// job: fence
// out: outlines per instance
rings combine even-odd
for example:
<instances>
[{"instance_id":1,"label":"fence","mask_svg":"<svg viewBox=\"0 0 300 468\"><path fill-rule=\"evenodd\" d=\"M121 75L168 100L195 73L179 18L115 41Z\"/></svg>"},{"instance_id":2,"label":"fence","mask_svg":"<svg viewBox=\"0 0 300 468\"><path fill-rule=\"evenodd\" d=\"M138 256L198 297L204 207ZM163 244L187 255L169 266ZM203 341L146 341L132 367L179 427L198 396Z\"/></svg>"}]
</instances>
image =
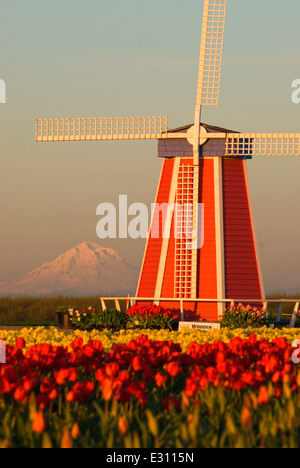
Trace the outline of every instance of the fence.
<instances>
[{"instance_id":1,"label":"fence","mask_svg":"<svg viewBox=\"0 0 300 468\"><path fill-rule=\"evenodd\" d=\"M278 306L275 324L276 323L280 323L283 315L283 304L295 304L290 322L286 324L288 328L295 328L300 303L300 299L273 299L269 298L264 300L260 299L192 299L156 298L134 297L126 296L128 297L101 297L100 300L103 311L107 311L106 301L113 301L115 305L116 310L121 311L120 301L126 301L126 309L134 305L137 301L142 302L151 302L157 304L165 302L178 302L181 313L181 320L184 321L184 308L185 304L198 302L207 303L224 303L224 311L226 305L229 304L233 306L240 303L245 304L262 304L268 314L268 308L269 304L277 304Z\"/></svg>"}]
</instances>

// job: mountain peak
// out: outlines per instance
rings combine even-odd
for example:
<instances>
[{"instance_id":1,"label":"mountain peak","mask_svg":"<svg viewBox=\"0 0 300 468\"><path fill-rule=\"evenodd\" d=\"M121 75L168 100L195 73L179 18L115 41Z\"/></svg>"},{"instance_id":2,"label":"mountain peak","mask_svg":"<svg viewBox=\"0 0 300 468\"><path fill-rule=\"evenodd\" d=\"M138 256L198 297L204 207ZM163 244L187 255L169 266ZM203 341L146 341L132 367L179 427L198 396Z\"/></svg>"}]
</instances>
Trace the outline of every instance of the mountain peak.
<instances>
[{"instance_id":1,"label":"mountain peak","mask_svg":"<svg viewBox=\"0 0 300 468\"><path fill-rule=\"evenodd\" d=\"M85 241L74 247L68 250L50 262L47 262L31 271L17 282L12 283L0 284L0 295L8 294L43 295L47 295L62 294L66 292L73 295L83 295L134 294L138 276L138 269L130 264L126 263L118 253L112 249L103 247L94 242Z\"/></svg>"},{"instance_id":2,"label":"mountain peak","mask_svg":"<svg viewBox=\"0 0 300 468\"><path fill-rule=\"evenodd\" d=\"M85 253L92 252L98 252L99 254L106 255L110 255L117 258L121 261L122 261L122 259L116 251L110 248L106 248L101 246L95 242L89 241L84 241L78 245L75 249L80 252L87 252Z\"/></svg>"}]
</instances>

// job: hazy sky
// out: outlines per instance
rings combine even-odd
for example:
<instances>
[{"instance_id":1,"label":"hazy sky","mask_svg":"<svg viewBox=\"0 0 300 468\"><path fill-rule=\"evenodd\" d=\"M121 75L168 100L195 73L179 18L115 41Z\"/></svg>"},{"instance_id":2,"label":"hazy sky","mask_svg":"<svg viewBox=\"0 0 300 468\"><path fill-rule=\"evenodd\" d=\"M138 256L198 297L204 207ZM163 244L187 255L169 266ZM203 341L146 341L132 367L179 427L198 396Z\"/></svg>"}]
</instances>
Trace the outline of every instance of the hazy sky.
<instances>
[{"instance_id":1,"label":"hazy sky","mask_svg":"<svg viewBox=\"0 0 300 468\"><path fill-rule=\"evenodd\" d=\"M0 105L0 223L0 281L15 279L85 240L97 241L116 250L131 264L141 265L145 240L98 240L96 234L96 208L100 202L117 202L119 194L127 194L130 202L153 203L162 162L156 156L157 142L35 143L35 119L39 117L89 117L139 115L170 115L170 128L193 123L203 4L200 0L0 0L0 78L7 82L7 104ZM203 111L203 122L242 131L299 132L300 106L291 103L292 81L300 77L300 1L291 0L228 0L221 93L219 108ZM300 289L300 182L300 158L282 159L250 160L249 167L256 225L264 277L267 291Z\"/></svg>"}]
</instances>

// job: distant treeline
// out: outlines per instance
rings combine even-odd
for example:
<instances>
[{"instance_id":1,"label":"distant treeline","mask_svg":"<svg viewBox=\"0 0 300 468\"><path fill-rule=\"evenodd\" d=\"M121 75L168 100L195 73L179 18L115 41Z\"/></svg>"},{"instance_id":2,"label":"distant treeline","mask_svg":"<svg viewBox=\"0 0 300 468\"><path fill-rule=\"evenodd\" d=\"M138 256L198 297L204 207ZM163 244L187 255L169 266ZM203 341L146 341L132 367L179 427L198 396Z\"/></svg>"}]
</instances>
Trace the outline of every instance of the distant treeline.
<instances>
[{"instance_id":1,"label":"distant treeline","mask_svg":"<svg viewBox=\"0 0 300 468\"><path fill-rule=\"evenodd\" d=\"M42 325L56 325L58 322L56 310L59 306L75 307L80 308L95 307L100 308L100 301L99 297L78 297L56 296L54 297L17 297L13 298L9 297L0 297L0 325L14 324L15 325L19 324Z\"/></svg>"},{"instance_id":2,"label":"distant treeline","mask_svg":"<svg viewBox=\"0 0 300 468\"><path fill-rule=\"evenodd\" d=\"M56 325L58 322L56 308L60 306L83 308L93 307L94 308L100 308L100 298L95 296L89 297L56 296L54 297L0 297L0 325L21 325L25 324L30 325ZM300 294L289 295L271 294L267 296L274 299L295 299L300 298ZM269 304L268 310L271 316L276 318L278 304ZM283 314L291 314L295 304L285 304L283 307ZM113 307L113 302L107 306Z\"/></svg>"}]
</instances>

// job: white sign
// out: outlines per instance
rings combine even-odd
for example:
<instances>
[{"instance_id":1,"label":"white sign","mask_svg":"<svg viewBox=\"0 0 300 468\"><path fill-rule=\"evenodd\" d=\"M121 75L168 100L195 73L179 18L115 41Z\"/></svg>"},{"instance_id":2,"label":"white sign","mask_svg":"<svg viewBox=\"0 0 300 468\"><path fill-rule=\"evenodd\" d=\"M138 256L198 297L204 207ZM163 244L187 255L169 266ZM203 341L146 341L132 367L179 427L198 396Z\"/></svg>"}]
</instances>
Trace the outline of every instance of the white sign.
<instances>
[{"instance_id":1,"label":"white sign","mask_svg":"<svg viewBox=\"0 0 300 468\"><path fill-rule=\"evenodd\" d=\"M219 330L221 329L221 324L218 322L179 322L179 330L181 330L185 328L189 328L192 329L205 331L210 330L216 329Z\"/></svg>"}]
</instances>

